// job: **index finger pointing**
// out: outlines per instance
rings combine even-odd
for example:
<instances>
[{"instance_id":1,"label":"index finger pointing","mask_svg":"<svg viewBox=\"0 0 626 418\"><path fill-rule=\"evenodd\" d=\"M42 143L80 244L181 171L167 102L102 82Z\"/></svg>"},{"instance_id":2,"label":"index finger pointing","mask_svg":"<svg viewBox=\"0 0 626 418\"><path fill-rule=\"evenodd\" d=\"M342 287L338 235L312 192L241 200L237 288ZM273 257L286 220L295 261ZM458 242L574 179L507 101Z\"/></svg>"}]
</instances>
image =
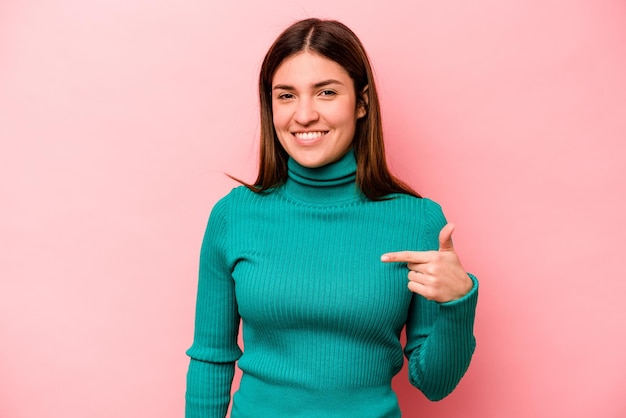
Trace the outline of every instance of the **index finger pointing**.
<instances>
[{"instance_id":1,"label":"index finger pointing","mask_svg":"<svg viewBox=\"0 0 626 418\"><path fill-rule=\"evenodd\" d=\"M381 256L381 262L394 262L417 263L424 263L428 262L427 253L422 251L400 251L396 252L392 252L386 253Z\"/></svg>"}]
</instances>

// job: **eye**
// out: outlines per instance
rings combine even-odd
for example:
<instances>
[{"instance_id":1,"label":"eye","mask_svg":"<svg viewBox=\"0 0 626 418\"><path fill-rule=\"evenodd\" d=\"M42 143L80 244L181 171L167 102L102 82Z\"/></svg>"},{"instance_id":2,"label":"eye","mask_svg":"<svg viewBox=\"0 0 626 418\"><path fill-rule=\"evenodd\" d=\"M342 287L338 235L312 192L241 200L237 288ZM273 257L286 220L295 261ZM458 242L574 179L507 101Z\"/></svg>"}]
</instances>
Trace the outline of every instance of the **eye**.
<instances>
[{"instance_id":1,"label":"eye","mask_svg":"<svg viewBox=\"0 0 626 418\"><path fill-rule=\"evenodd\" d=\"M294 95L290 93L282 93L277 96L277 98L280 100L289 100L294 98Z\"/></svg>"},{"instance_id":2,"label":"eye","mask_svg":"<svg viewBox=\"0 0 626 418\"><path fill-rule=\"evenodd\" d=\"M324 90L320 92L320 95L326 97L331 97L336 95L337 93L335 91L331 90Z\"/></svg>"}]
</instances>

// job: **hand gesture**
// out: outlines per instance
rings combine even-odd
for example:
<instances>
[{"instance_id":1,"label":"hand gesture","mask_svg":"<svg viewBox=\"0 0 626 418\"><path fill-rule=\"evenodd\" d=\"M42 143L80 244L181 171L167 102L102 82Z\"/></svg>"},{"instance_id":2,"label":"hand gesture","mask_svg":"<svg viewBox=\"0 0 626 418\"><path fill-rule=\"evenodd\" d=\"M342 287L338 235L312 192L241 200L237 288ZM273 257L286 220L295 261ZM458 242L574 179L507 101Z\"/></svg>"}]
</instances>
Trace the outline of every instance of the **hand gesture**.
<instances>
[{"instance_id":1,"label":"hand gesture","mask_svg":"<svg viewBox=\"0 0 626 418\"><path fill-rule=\"evenodd\" d=\"M463 268L453 246L452 235L454 228L454 224L447 224L441 230L439 236L439 251L404 251L384 253L381 257L382 262L406 262L409 270L408 275L408 288L413 292L419 294L425 298L442 303L458 299L467 294L472 288L473 282Z\"/></svg>"}]
</instances>

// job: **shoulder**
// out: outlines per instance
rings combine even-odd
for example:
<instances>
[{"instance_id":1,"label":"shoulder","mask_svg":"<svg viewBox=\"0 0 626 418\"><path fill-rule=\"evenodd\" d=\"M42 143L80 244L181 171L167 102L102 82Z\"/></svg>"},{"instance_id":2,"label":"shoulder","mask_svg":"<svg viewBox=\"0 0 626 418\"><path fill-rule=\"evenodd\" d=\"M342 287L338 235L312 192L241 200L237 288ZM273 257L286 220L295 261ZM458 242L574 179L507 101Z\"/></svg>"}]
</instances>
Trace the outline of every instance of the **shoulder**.
<instances>
[{"instance_id":1,"label":"shoulder","mask_svg":"<svg viewBox=\"0 0 626 418\"><path fill-rule=\"evenodd\" d=\"M222 208L243 203L247 201L253 201L263 197L271 194L271 192L254 192L246 187L242 185L233 188L225 195L217 201L215 205L213 210L219 210Z\"/></svg>"},{"instance_id":2,"label":"shoulder","mask_svg":"<svg viewBox=\"0 0 626 418\"><path fill-rule=\"evenodd\" d=\"M428 198L423 198L423 205L422 228L425 240L432 249L438 248L439 231L447 224L447 221L442 208L440 204Z\"/></svg>"},{"instance_id":3,"label":"shoulder","mask_svg":"<svg viewBox=\"0 0 626 418\"><path fill-rule=\"evenodd\" d=\"M389 199L384 201L399 208L405 208L413 213L418 212L428 217L434 217L443 216L443 211L441 205L437 202L429 198L423 197L417 197L406 194L395 194L389 195Z\"/></svg>"},{"instance_id":4,"label":"shoulder","mask_svg":"<svg viewBox=\"0 0 626 418\"><path fill-rule=\"evenodd\" d=\"M434 222L438 224L443 223L445 226L445 216L442 208L440 204L435 201L428 198L422 198L422 205L424 212L425 218L427 221Z\"/></svg>"},{"instance_id":5,"label":"shoulder","mask_svg":"<svg viewBox=\"0 0 626 418\"><path fill-rule=\"evenodd\" d=\"M429 198L423 197L417 197L406 194L395 194L389 195L387 200L375 202L375 204L380 204L379 208L394 218L410 220L421 224L421 228L427 228L432 227L436 229L442 227L446 222L444 212L441 205L437 202Z\"/></svg>"},{"instance_id":6,"label":"shoulder","mask_svg":"<svg viewBox=\"0 0 626 418\"><path fill-rule=\"evenodd\" d=\"M237 186L217 201L210 210L205 234L206 236L217 233L224 234L232 227L233 221L241 217L240 215L241 207L250 206L241 203L256 193L249 190L244 186Z\"/></svg>"},{"instance_id":7,"label":"shoulder","mask_svg":"<svg viewBox=\"0 0 626 418\"><path fill-rule=\"evenodd\" d=\"M237 186L232 189L225 195L220 198L213 206L210 212L210 219L224 219L227 215L230 210L233 206L237 206L237 203L240 202L247 192L253 193L243 186Z\"/></svg>"},{"instance_id":8,"label":"shoulder","mask_svg":"<svg viewBox=\"0 0 626 418\"><path fill-rule=\"evenodd\" d=\"M393 206L390 208L401 217L407 220L419 230L427 241L432 241L433 237L437 238L440 230L448 223L441 205L437 202L429 198L423 197L417 197L405 194L396 194L390 201Z\"/></svg>"},{"instance_id":9,"label":"shoulder","mask_svg":"<svg viewBox=\"0 0 626 418\"><path fill-rule=\"evenodd\" d=\"M262 192L255 192L242 185L235 187L217 201L212 208L210 218L226 218L230 219L250 216L258 210L263 210L265 203L274 198L276 194L273 190Z\"/></svg>"}]
</instances>

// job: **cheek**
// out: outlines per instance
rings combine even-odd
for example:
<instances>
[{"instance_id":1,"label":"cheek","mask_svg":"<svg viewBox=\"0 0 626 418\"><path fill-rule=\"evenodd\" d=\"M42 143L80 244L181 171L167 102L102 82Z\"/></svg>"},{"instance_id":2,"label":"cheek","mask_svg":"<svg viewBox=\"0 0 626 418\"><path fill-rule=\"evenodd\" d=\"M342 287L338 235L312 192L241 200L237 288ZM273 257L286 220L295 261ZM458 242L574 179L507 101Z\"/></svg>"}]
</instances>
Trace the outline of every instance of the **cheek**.
<instances>
[{"instance_id":1,"label":"cheek","mask_svg":"<svg viewBox=\"0 0 626 418\"><path fill-rule=\"evenodd\" d=\"M346 113L343 118L339 122L338 120L338 125L341 125L344 131L350 131L355 132L357 120L354 113Z\"/></svg>"},{"instance_id":2,"label":"cheek","mask_svg":"<svg viewBox=\"0 0 626 418\"><path fill-rule=\"evenodd\" d=\"M288 122L288 118L286 116L284 111L281 112L280 109L274 108L273 109L273 123L276 129L286 128L285 127L285 126Z\"/></svg>"},{"instance_id":3,"label":"cheek","mask_svg":"<svg viewBox=\"0 0 626 418\"><path fill-rule=\"evenodd\" d=\"M351 104L343 104L342 106L338 107L332 112L329 113L329 117L333 119L336 124L341 125L345 127L352 127L356 124L357 118L357 112L356 105Z\"/></svg>"}]
</instances>

